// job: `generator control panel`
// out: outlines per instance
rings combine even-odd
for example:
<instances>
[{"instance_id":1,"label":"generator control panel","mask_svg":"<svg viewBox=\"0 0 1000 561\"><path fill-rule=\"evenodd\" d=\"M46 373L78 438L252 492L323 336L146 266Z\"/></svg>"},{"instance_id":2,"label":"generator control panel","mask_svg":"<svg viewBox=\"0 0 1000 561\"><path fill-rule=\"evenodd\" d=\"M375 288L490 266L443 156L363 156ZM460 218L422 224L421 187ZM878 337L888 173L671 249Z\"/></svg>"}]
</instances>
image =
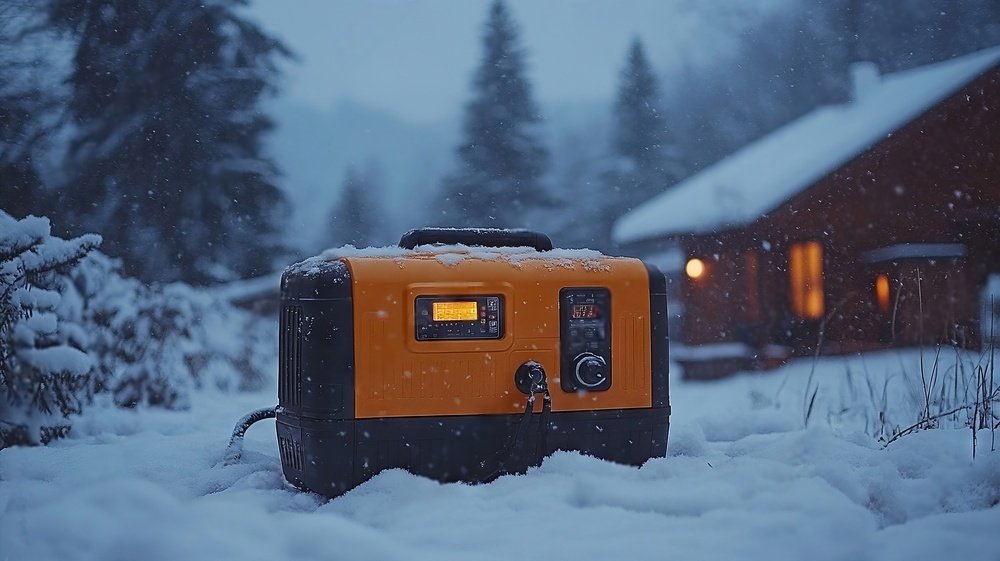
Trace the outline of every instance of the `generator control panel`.
<instances>
[{"instance_id":1,"label":"generator control panel","mask_svg":"<svg viewBox=\"0 0 1000 561\"><path fill-rule=\"evenodd\" d=\"M560 291L560 344L561 360L560 386L563 390L569 392L582 391L589 392L609 390L612 382L611 361L611 298L608 288L565 288Z\"/></svg>"},{"instance_id":2,"label":"generator control panel","mask_svg":"<svg viewBox=\"0 0 1000 561\"><path fill-rule=\"evenodd\" d=\"M414 302L415 336L417 341L452 340L501 339L504 332L504 299L502 295L474 295L440 296L417 296Z\"/></svg>"}]
</instances>

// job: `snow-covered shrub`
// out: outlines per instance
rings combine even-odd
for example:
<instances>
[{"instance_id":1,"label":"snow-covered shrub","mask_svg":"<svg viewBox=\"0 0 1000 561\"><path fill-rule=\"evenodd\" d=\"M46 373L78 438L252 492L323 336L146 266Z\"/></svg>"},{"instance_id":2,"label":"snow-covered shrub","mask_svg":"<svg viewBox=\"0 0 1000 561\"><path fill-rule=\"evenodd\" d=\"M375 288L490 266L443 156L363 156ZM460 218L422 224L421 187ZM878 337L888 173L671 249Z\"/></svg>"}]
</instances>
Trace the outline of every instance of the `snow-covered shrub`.
<instances>
[{"instance_id":1,"label":"snow-covered shrub","mask_svg":"<svg viewBox=\"0 0 1000 561\"><path fill-rule=\"evenodd\" d=\"M101 243L100 237L93 234L67 240L52 236L49 219L30 216L18 221L0 210L0 449L9 444L46 442L68 431L66 419L70 414L79 413L88 398L94 363L86 351L87 335L82 326L60 318L59 307L73 296L67 294L67 274L81 259Z\"/></svg>"},{"instance_id":2,"label":"snow-covered shrub","mask_svg":"<svg viewBox=\"0 0 1000 561\"><path fill-rule=\"evenodd\" d=\"M91 329L90 351L97 362L97 372L93 380L97 392L109 391L118 406L132 407L142 404L170 408L186 408L192 389L210 387L232 391L259 388L267 378L276 346L272 339L274 325L186 284L148 285L119 274L120 261L96 253L82 262L72 275L73 285L84 305L81 310L67 310Z\"/></svg>"},{"instance_id":3,"label":"snow-covered shrub","mask_svg":"<svg viewBox=\"0 0 1000 561\"><path fill-rule=\"evenodd\" d=\"M79 413L95 395L108 394L115 405L130 407L142 405L186 408L192 390L206 388L233 391L260 388L274 366L277 326L205 291L180 283L152 285L121 275L121 262L93 250L102 240L91 234L67 241L51 236L48 218L29 217L19 221L0 211L0 447L16 444L43 443L68 433L71 415Z\"/></svg>"}]
</instances>

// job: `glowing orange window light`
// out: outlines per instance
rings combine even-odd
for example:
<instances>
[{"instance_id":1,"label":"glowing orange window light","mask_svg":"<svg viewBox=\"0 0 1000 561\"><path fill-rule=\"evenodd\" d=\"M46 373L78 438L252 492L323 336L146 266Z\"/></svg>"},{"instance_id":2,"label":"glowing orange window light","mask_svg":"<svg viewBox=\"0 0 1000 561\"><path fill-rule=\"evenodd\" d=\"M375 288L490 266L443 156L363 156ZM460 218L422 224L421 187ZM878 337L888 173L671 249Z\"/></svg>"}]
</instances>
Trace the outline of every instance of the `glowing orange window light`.
<instances>
[{"instance_id":1,"label":"glowing orange window light","mask_svg":"<svg viewBox=\"0 0 1000 561\"><path fill-rule=\"evenodd\" d=\"M693 258L688 260L685 267L685 273L692 279L697 279L702 277L705 273L705 265L703 261L697 258Z\"/></svg>"},{"instance_id":2,"label":"glowing orange window light","mask_svg":"<svg viewBox=\"0 0 1000 561\"><path fill-rule=\"evenodd\" d=\"M880 313L885 314L889 312L890 302L890 286L888 276L884 274L877 274L875 282L875 290L877 307Z\"/></svg>"},{"instance_id":3,"label":"glowing orange window light","mask_svg":"<svg viewBox=\"0 0 1000 561\"><path fill-rule=\"evenodd\" d=\"M822 246L817 240L793 244L789 252L789 266L790 298L792 310L799 317L815 320L822 318L824 311L823 274L823 261Z\"/></svg>"}]
</instances>

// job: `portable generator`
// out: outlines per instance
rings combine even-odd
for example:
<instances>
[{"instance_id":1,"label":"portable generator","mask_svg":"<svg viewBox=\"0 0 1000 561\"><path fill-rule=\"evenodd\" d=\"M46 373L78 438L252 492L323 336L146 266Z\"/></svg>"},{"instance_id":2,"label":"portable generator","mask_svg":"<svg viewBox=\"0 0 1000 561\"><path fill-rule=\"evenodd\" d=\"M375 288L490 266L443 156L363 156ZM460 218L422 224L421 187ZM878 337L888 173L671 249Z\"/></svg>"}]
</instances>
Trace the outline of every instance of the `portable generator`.
<instances>
[{"instance_id":1,"label":"portable generator","mask_svg":"<svg viewBox=\"0 0 1000 561\"><path fill-rule=\"evenodd\" d=\"M577 451L610 461L635 465L666 454L669 419L668 348L666 282L660 270L637 259L605 256L589 250L554 250L548 237L525 230L425 229L406 232L396 248L332 250L287 268L281 278L278 407L244 417L242 431L257 419L276 415L277 438L284 477L295 486L331 497L345 493L386 468L400 468L444 482L485 482L501 474L523 472L556 450Z\"/></svg>"}]
</instances>

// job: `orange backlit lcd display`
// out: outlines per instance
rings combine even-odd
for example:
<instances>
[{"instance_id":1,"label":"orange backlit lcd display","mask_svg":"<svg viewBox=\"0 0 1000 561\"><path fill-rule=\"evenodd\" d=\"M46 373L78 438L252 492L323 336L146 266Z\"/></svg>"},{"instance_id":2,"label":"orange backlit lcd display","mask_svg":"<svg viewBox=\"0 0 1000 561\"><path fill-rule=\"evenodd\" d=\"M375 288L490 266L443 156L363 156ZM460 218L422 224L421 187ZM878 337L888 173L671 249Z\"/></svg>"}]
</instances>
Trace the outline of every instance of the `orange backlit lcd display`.
<instances>
[{"instance_id":1,"label":"orange backlit lcd display","mask_svg":"<svg viewBox=\"0 0 1000 561\"><path fill-rule=\"evenodd\" d=\"M433 321L473 321L477 320L478 307L476 301L438 301L432 303L432 315Z\"/></svg>"}]
</instances>

